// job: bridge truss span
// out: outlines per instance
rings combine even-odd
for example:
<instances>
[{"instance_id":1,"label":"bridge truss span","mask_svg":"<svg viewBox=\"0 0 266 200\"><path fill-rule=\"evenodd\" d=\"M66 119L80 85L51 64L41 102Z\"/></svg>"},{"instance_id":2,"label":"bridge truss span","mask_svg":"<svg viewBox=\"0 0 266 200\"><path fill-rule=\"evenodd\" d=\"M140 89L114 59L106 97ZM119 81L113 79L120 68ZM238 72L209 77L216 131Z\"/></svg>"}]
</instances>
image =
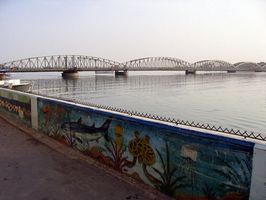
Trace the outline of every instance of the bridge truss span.
<instances>
[{"instance_id":1,"label":"bridge truss span","mask_svg":"<svg viewBox=\"0 0 266 200\"><path fill-rule=\"evenodd\" d=\"M247 62L239 62L241 63L237 63L234 65L238 72L239 71L249 71L262 72L264 71L265 73L266 69L266 65L265 63L261 63Z\"/></svg>"},{"instance_id":2,"label":"bridge truss span","mask_svg":"<svg viewBox=\"0 0 266 200\"><path fill-rule=\"evenodd\" d=\"M184 71L191 67L191 64L188 62L180 59L169 57L145 57L147 58L142 58L128 61L123 63L129 70L134 71L154 71L159 70L164 71L162 70L169 71L167 70L174 71Z\"/></svg>"},{"instance_id":3,"label":"bridge truss span","mask_svg":"<svg viewBox=\"0 0 266 200\"><path fill-rule=\"evenodd\" d=\"M228 62L220 60L204 60L200 61L193 63L193 69L196 71L234 71L236 70L235 66Z\"/></svg>"},{"instance_id":4,"label":"bridge truss span","mask_svg":"<svg viewBox=\"0 0 266 200\"><path fill-rule=\"evenodd\" d=\"M53 56L34 57L13 61L2 64L6 70L10 71L19 72L27 72L50 71L63 71L72 68L76 68L80 71L107 71L119 69L123 69L125 68L121 63L107 59L97 57L77 55L57 55Z\"/></svg>"}]
</instances>

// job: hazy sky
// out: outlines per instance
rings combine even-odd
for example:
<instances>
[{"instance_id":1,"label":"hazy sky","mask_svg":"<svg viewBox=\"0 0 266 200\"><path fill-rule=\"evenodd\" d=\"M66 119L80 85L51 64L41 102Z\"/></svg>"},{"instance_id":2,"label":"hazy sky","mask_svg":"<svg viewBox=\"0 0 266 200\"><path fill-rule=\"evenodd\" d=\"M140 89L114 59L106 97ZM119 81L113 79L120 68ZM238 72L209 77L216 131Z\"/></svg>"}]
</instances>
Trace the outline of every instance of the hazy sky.
<instances>
[{"instance_id":1,"label":"hazy sky","mask_svg":"<svg viewBox=\"0 0 266 200\"><path fill-rule=\"evenodd\" d=\"M0 0L0 62L21 58L34 56L60 54L68 54L87 55L107 58L119 61L124 61L140 57L155 56L166 56L179 58L191 62L206 59L219 59L231 62L246 61L266 61L266 0L260 0Z\"/></svg>"}]
</instances>

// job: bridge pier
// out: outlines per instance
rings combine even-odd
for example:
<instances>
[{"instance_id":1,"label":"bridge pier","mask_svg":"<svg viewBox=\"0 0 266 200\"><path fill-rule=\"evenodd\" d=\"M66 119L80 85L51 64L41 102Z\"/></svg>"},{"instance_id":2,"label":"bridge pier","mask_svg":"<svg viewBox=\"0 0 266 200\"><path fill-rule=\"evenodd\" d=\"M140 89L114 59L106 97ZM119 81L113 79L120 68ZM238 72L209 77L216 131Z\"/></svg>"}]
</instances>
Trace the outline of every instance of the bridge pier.
<instances>
[{"instance_id":1,"label":"bridge pier","mask_svg":"<svg viewBox=\"0 0 266 200\"><path fill-rule=\"evenodd\" d=\"M228 73L236 73L236 70L227 70Z\"/></svg>"},{"instance_id":2,"label":"bridge pier","mask_svg":"<svg viewBox=\"0 0 266 200\"><path fill-rule=\"evenodd\" d=\"M78 78L79 76L79 74L77 68L72 68L70 69L64 70L62 74L62 77L65 78Z\"/></svg>"},{"instance_id":3,"label":"bridge pier","mask_svg":"<svg viewBox=\"0 0 266 200\"><path fill-rule=\"evenodd\" d=\"M189 70L185 70L185 73L186 75L191 74L196 74L196 70L192 69L187 69Z\"/></svg>"},{"instance_id":4,"label":"bridge pier","mask_svg":"<svg viewBox=\"0 0 266 200\"><path fill-rule=\"evenodd\" d=\"M115 72L115 76L127 76L127 70L116 70Z\"/></svg>"}]
</instances>

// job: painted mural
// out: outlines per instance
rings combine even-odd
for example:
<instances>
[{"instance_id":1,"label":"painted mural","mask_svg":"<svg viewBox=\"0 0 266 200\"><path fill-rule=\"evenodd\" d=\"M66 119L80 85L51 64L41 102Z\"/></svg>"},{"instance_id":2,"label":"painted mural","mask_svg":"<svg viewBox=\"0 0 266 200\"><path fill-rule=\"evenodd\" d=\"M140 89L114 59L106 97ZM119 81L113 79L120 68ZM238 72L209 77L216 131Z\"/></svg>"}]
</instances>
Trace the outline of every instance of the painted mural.
<instances>
[{"instance_id":1,"label":"painted mural","mask_svg":"<svg viewBox=\"0 0 266 200\"><path fill-rule=\"evenodd\" d=\"M252 166L253 144L232 139L213 136L198 132L140 120L105 112L80 107L43 99L38 99L39 127L41 131L63 143L73 147L122 173L125 173L141 182L148 184L166 194L179 200L247 200L249 196Z\"/></svg>"},{"instance_id":2,"label":"painted mural","mask_svg":"<svg viewBox=\"0 0 266 200\"><path fill-rule=\"evenodd\" d=\"M20 119L21 121L29 126L31 125L31 101L30 97L25 95L13 92L12 91L0 90L0 110L12 116L13 117Z\"/></svg>"}]
</instances>

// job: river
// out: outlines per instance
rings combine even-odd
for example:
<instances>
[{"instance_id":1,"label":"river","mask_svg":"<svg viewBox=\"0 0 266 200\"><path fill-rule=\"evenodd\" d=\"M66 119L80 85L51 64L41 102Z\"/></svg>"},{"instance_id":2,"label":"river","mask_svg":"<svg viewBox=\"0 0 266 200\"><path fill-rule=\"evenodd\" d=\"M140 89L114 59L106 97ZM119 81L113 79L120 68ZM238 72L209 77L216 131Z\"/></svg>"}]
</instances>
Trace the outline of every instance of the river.
<instances>
[{"instance_id":1,"label":"river","mask_svg":"<svg viewBox=\"0 0 266 200\"><path fill-rule=\"evenodd\" d=\"M112 106L169 117L185 120L192 121L241 130L252 131L266 135L266 73L245 72L231 73L198 73L195 75L186 75L181 72L129 72L128 77L116 77L113 75L95 75L94 72L80 72L80 78L75 80L66 80L61 77L61 73L51 72L52 73L17 73L11 74L11 78L16 78L32 81L34 90L44 94L73 98L88 102Z\"/></svg>"}]
</instances>

